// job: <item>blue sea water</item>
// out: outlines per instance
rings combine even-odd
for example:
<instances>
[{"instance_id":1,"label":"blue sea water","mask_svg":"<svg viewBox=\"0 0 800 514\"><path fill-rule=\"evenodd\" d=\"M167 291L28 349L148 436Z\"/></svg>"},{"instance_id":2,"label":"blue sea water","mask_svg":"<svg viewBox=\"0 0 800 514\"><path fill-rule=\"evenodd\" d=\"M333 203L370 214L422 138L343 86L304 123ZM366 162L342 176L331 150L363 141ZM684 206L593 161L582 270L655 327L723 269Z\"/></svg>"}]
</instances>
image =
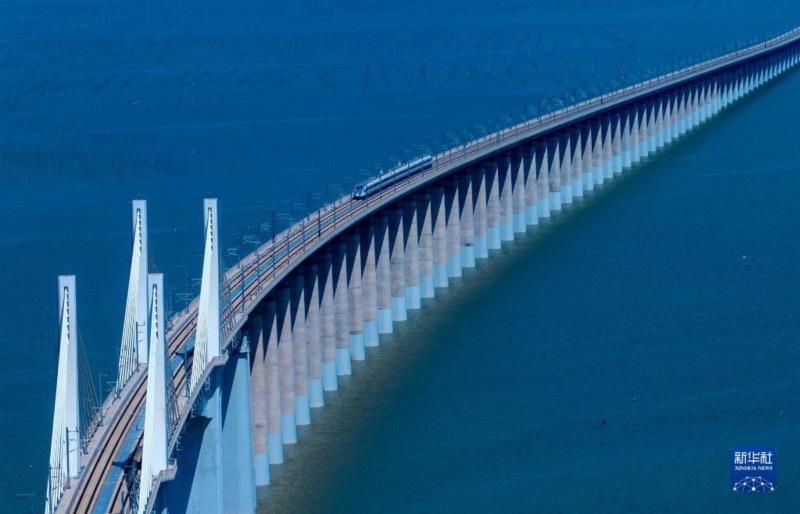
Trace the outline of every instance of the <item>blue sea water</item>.
<instances>
[{"instance_id":1,"label":"blue sea water","mask_svg":"<svg viewBox=\"0 0 800 514\"><path fill-rule=\"evenodd\" d=\"M14 495L44 492L54 388L57 274L77 274L80 331L98 382L115 371L130 254L130 199L147 198L153 259L173 290L173 308L179 308L178 293L197 292L201 246L201 199L212 194L220 199L222 232L239 255L245 254L244 234L265 240L272 208L294 219L388 162L467 139L561 101L664 69L699 52L781 27L800 13L798 2L710 1L676 2L495 2L490 10L484 2L168 2L0 0L0 327L0 391L0 510L20 513L28 500ZM674 511L797 510L797 397L796 295L798 157L793 140L799 113L792 100L799 78L793 74L732 109L668 151L544 225L436 299L356 369L349 385L330 397L282 468L273 468L276 484L259 493L263 512L545 511L659 511L666 503ZM740 498L727 492L727 450L743 443L773 444L780 451L780 492L767 499Z\"/></svg>"}]
</instances>

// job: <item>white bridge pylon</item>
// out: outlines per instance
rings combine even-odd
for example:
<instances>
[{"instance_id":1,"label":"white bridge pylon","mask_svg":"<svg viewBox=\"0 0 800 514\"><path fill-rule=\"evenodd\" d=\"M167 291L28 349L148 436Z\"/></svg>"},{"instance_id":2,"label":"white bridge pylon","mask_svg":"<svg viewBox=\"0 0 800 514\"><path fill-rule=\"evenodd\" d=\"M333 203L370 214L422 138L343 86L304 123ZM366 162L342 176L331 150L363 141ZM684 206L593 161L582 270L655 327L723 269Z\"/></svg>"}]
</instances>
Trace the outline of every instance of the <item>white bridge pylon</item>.
<instances>
[{"instance_id":1,"label":"white bridge pylon","mask_svg":"<svg viewBox=\"0 0 800 514\"><path fill-rule=\"evenodd\" d=\"M148 274L149 305L149 353L143 448L138 505L138 514L144 514L150 498L154 478L162 471L167 470L168 420L168 387L173 387L165 342L163 274Z\"/></svg>"},{"instance_id":2,"label":"white bridge pylon","mask_svg":"<svg viewBox=\"0 0 800 514\"><path fill-rule=\"evenodd\" d=\"M204 199L205 244L196 333L190 383L190 391L194 392L206 368L207 364L220 354L220 306L219 267L217 199Z\"/></svg>"},{"instance_id":3,"label":"white bridge pylon","mask_svg":"<svg viewBox=\"0 0 800 514\"><path fill-rule=\"evenodd\" d=\"M147 271L148 265L147 222L146 200L134 200L132 204L133 237L132 254L128 289L119 358L118 373L116 388L118 393L138 368L138 364L146 364L148 359L146 326L147 320Z\"/></svg>"},{"instance_id":4,"label":"white bridge pylon","mask_svg":"<svg viewBox=\"0 0 800 514\"><path fill-rule=\"evenodd\" d=\"M45 514L53 514L69 479L78 477L80 472L80 418L77 326L75 292L76 286L75 276L58 276L59 348L55 403L51 443L48 483L46 495Z\"/></svg>"}]
</instances>

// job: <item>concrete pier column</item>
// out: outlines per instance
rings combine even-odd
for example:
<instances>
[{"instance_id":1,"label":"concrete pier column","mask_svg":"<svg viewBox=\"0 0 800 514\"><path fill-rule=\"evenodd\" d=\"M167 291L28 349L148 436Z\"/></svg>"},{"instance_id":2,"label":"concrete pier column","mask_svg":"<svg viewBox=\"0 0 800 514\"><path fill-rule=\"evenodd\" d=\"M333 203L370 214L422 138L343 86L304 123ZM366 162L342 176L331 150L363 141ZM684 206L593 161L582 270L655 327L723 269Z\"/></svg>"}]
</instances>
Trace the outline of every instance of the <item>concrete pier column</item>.
<instances>
[{"instance_id":1,"label":"concrete pier column","mask_svg":"<svg viewBox=\"0 0 800 514\"><path fill-rule=\"evenodd\" d=\"M678 137L683 136L688 128L688 119L687 121L688 113L687 105L688 99L688 88L682 86L678 91L678 118L677 122L678 126Z\"/></svg>"},{"instance_id":2,"label":"concrete pier column","mask_svg":"<svg viewBox=\"0 0 800 514\"><path fill-rule=\"evenodd\" d=\"M389 209L390 260L392 308L393 321L407 321L406 293L405 288L405 257L404 252L405 240L402 211L395 207Z\"/></svg>"},{"instance_id":3,"label":"concrete pier column","mask_svg":"<svg viewBox=\"0 0 800 514\"><path fill-rule=\"evenodd\" d=\"M523 194L524 202L524 220L526 225L538 225L538 198L537 167L536 144L529 144L522 147L523 154L524 184L524 190Z\"/></svg>"},{"instance_id":4,"label":"concrete pier column","mask_svg":"<svg viewBox=\"0 0 800 514\"><path fill-rule=\"evenodd\" d=\"M622 153L622 169L628 169L633 165L632 134L632 127L633 119L631 109L628 107L624 107L620 110L621 138L620 137Z\"/></svg>"},{"instance_id":5,"label":"concrete pier column","mask_svg":"<svg viewBox=\"0 0 800 514\"><path fill-rule=\"evenodd\" d=\"M728 108L734 100L735 80L735 75L729 71L726 75L726 89L724 106Z\"/></svg>"},{"instance_id":6,"label":"concrete pier column","mask_svg":"<svg viewBox=\"0 0 800 514\"><path fill-rule=\"evenodd\" d=\"M281 371L280 375L281 381L281 427L283 444L295 444L297 440L295 408L295 373L294 350L292 335L290 287L287 283L278 286L279 290L277 309L279 328L279 335L278 346Z\"/></svg>"},{"instance_id":7,"label":"concrete pier column","mask_svg":"<svg viewBox=\"0 0 800 514\"><path fill-rule=\"evenodd\" d=\"M692 85L691 99L692 97L691 110L691 125L693 129L698 126L700 122L700 108L699 101L700 91L698 85Z\"/></svg>"},{"instance_id":8,"label":"concrete pier column","mask_svg":"<svg viewBox=\"0 0 800 514\"><path fill-rule=\"evenodd\" d=\"M378 327L379 334L393 333L393 320L391 304L391 270L390 237L387 215L380 213L373 217L373 224L375 235L376 264Z\"/></svg>"},{"instance_id":9,"label":"concrete pier column","mask_svg":"<svg viewBox=\"0 0 800 514\"><path fill-rule=\"evenodd\" d=\"M268 410L267 399L267 357L266 353L268 340L264 336L264 332L262 328L262 316L258 313L252 313L249 318L250 361L250 373L251 427L253 438L254 477L256 486L268 485L270 481L268 434L268 427L267 414Z\"/></svg>"},{"instance_id":10,"label":"concrete pier column","mask_svg":"<svg viewBox=\"0 0 800 514\"><path fill-rule=\"evenodd\" d=\"M267 406L268 448L269 464L283 464L283 443L281 417L281 373L280 358L278 346L278 325L276 300L271 299L265 303L264 312L262 316L262 323L264 331L269 334L266 353Z\"/></svg>"},{"instance_id":11,"label":"concrete pier column","mask_svg":"<svg viewBox=\"0 0 800 514\"><path fill-rule=\"evenodd\" d=\"M558 135L547 139L548 146L547 150L549 163L548 175L550 196L550 212L559 211L562 207L562 201L561 182L562 178L561 165L563 157L563 146Z\"/></svg>"},{"instance_id":12,"label":"concrete pier column","mask_svg":"<svg viewBox=\"0 0 800 514\"><path fill-rule=\"evenodd\" d=\"M641 145L640 134L641 118L638 104L635 104L630 107L630 142L631 164L637 164L641 159Z\"/></svg>"},{"instance_id":13,"label":"concrete pier column","mask_svg":"<svg viewBox=\"0 0 800 514\"><path fill-rule=\"evenodd\" d=\"M333 264L333 278L334 288L333 293L335 320L336 360L336 366L337 376L350 375L352 371L350 343L349 314L349 306L347 280L347 252L346 243L343 237L339 237L331 243Z\"/></svg>"},{"instance_id":14,"label":"concrete pier column","mask_svg":"<svg viewBox=\"0 0 800 514\"><path fill-rule=\"evenodd\" d=\"M363 308L363 321L364 343L365 347L375 347L379 345L377 294L376 259L376 247L374 226L368 221L358 232L361 239Z\"/></svg>"},{"instance_id":15,"label":"concrete pier column","mask_svg":"<svg viewBox=\"0 0 800 514\"><path fill-rule=\"evenodd\" d=\"M349 337L350 359L356 361L365 361L364 309L362 278L362 261L360 236L357 230L346 235L347 255L347 272L349 331Z\"/></svg>"},{"instance_id":16,"label":"concrete pier column","mask_svg":"<svg viewBox=\"0 0 800 514\"><path fill-rule=\"evenodd\" d=\"M719 77L714 77L713 82L711 93L712 102L711 107L711 115L713 116L717 114L720 109L720 102L719 91L720 81Z\"/></svg>"},{"instance_id":17,"label":"concrete pier column","mask_svg":"<svg viewBox=\"0 0 800 514\"><path fill-rule=\"evenodd\" d=\"M222 463L221 478L223 493L222 512L255 513L256 497L251 423L248 355L249 335L243 335L245 344L242 349L231 353L228 362L224 367L221 374L222 390L222 406L221 459Z\"/></svg>"},{"instance_id":18,"label":"concrete pier column","mask_svg":"<svg viewBox=\"0 0 800 514\"><path fill-rule=\"evenodd\" d=\"M571 131L572 157L571 166L572 173L573 198L580 198L584 196L584 191L587 187L586 177L590 171L584 159L584 150L587 138L586 131L586 125L582 123L574 127Z\"/></svg>"},{"instance_id":19,"label":"concrete pier column","mask_svg":"<svg viewBox=\"0 0 800 514\"><path fill-rule=\"evenodd\" d=\"M487 193L487 227L488 247L490 250L495 249L500 249L501 244L500 225L500 183L499 170L504 164L501 158L500 162L491 161L485 169L485 174Z\"/></svg>"},{"instance_id":20,"label":"concrete pier column","mask_svg":"<svg viewBox=\"0 0 800 514\"><path fill-rule=\"evenodd\" d=\"M665 144L665 128L664 123L665 119L666 99L664 96L660 95L656 97L655 103L656 107L655 114L655 146L654 151L662 148Z\"/></svg>"},{"instance_id":21,"label":"concrete pier column","mask_svg":"<svg viewBox=\"0 0 800 514\"><path fill-rule=\"evenodd\" d=\"M335 391L340 387L336 371L336 304L334 300L334 286L335 282L333 271L333 253L329 244L319 251L319 263L316 270L319 275L320 297L320 309L322 352L322 387L327 391Z\"/></svg>"},{"instance_id":22,"label":"concrete pier column","mask_svg":"<svg viewBox=\"0 0 800 514\"><path fill-rule=\"evenodd\" d=\"M666 104L666 100L662 95L658 95L655 100L654 131L654 146L653 151L663 148L665 143L664 132L664 112Z\"/></svg>"},{"instance_id":23,"label":"concrete pier column","mask_svg":"<svg viewBox=\"0 0 800 514\"><path fill-rule=\"evenodd\" d=\"M672 113L673 96L667 93L664 97L664 101L663 106L664 106L662 122L662 128L663 132L662 137L664 145L669 144L672 140L672 130L673 126Z\"/></svg>"},{"instance_id":24,"label":"concrete pier column","mask_svg":"<svg viewBox=\"0 0 800 514\"><path fill-rule=\"evenodd\" d=\"M404 253L405 257L405 283L406 305L407 309L421 309L421 303L420 274L419 263L419 230L416 200L412 197L401 202L403 212L405 243Z\"/></svg>"},{"instance_id":25,"label":"concrete pier column","mask_svg":"<svg viewBox=\"0 0 800 514\"><path fill-rule=\"evenodd\" d=\"M512 171L514 163L510 154L506 153L499 159L498 176L500 181L499 185L500 203L500 237L501 241L512 241L514 238L513 225L513 195L512 186L513 184Z\"/></svg>"},{"instance_id":26,"label":"concrete pier column","mask_svg":"<svg viewBox=\"0 0 800 514\"><path fill-rule=\"evenodd\" d=\"M586 192L594 189L593 171L592 167L591 150L592 135L591 126L586 123L579 123L575 134L577 138L573 156L573 176L578 178L578 184L581 186L574 189L576 197L582 197Z\"/></svg>"},{"instance_id":27,"label":"concrete pier column","mask_svg":"<svg viewBox=\"0 0 800 514\"><path fill-rule=\"evenodd\" d=\"M459 173L457 177L459 184L459 203L461 210L459 223L461 232L460 236L461 252L461 263L463 268L470 268L475 267L475 252L474 241L475 237L474 224L474 198L471 169Z\"/></svg>"},{"instance_id":28,"label":"concrete pier column","mask_svg":"<svg viewBox=\"0 0 800 514\"><path fill-rule=\"evenodd\" d=\"M334 298L334 278L332 252L329 244L319 251L318 278L321 299L320 304L321 336L323 364L322 369L323 389L327 391L333 391L338 389L338 383L336 363L336 312Z\"/></svg>"},{"instance_id":29,"label":"concrete pier column","mask_svg":"<svg viewBox=\"0 0 800 514\"><path fill-rule=\"evenodd\" d=\"M648 110L647 137L647 155L654 153L657 147L657 121L658 111L660 108L660 104L657 96L646 103Z\"/></svg>"},{"instance_id":30,"label":"concrete pier column","mask_svg":"<svg viewBox=\"0 0 800 514\"><path fill-rule=\"evenodd\" d=\"M699 94L698 105L699 109L698 116L698 124L703 123L707 120L708 116L708 81L702 81L699 85Z\"/></svg>"},{"instance_id":31,"label":"concrete pier column","mask_svg":"<svg viewBox=\"0 0 800 514\"><path fill-rule=\"evenodd\" d=\"M568 128L559 133L560 165L559 170L560 174L561 196L561 201L562 205L572 204L574 194L573 187L573 178L572 165L574 149L571 134Z\"/></svg>"},{"instance_id":32,"label":"concrete pier column","mask_svg":"<svg viewBox=\"0 0 800 514\"><path fill-rule=\"evenodd\" d=\"M295 386L295 419L297 425L310 425L310 404L308 382L308 358L306 328L306 309L304 275L300 269L291 276L292 341L294 352Z\"/></svg>"},{"instance_id":33,"label":"concrete pier column","mask_svg":"<svg viewBox=\"0 0 800 514\"><path fill-rule=\"evenodd\" d=\"M434 287L448 287L449 283L447 268L448 255L447 248L447 230L445 200L445 191L441 181L431 186L431 218L433 225L433 232L432 236L433 248L433 265Z\"/></svg>"},{"instance_id":34,"label":"concrete pier column","mask_svg":"<svg viewBox=\"0 0 800 514\"><path fill-rule=\"evenodd\" d=\"M675 105L673 109L674 115L675 130L674 133L674 139L680 138L685 131L685 92L684 88L679 88L675 94Z\"/></svg>"},{"instance_id":35,"label":"concrete pier column","mask_svg":"<svg viewBox=\"0 0 800 514\"><path fill-rule=\"evenodd\" d=\"M474 201L473 222L474 220L474 239L475 257L483 259L488 257L488 228L487 205L486 174L486 169L490 169L494 166L485 163L479 164L471 170L473 187Z\"/></svg>"},{"instance_id":36,"label":"concrete pier column","mask_svg":"<svg viewBox=\"0 0 800 514\"><path fill-rule=\"evenodd\" d=\"M433 228L430 192L426 189L417 196L418 218L418 222L420 226L420 240L419 244L420 268L420 294L421 298L433 298L435 294L433 264Z\"/></svg>"},{"instance_id":37,"label":"concrete pier column","mask_svg":"<svg viewBox=\"0 0 800 514\"><path fill-rule=\"evenodd\" d=\"M592 165L592 176L594 185L601 185L605 179L604 169L603 134L603 118L599 116L590 121L592 139L590 143L590 153Z\"/></svg>"},{"instance_id":38,"label":"concrete pier column","mask_svg":"<svg viewBox=\"0 0 800 514\"><path fill-rule=\"evenodd\" d=\"M459 190L457 180L451 177L445 178L445 202L447 245L447 263L448 277L458 277L462 276L461 256L460 225L459 215L460 211L459 202Z\"/></svg>"},{"instance_id":39,"label":"concrete pier column","mask_svg":"<svg viewBox=\"0 0 800 514\"><path fill-rule=\"evenodd\" d=\"M642 102L638 104L639 126L639 161L647 157L648 153L648 134L649 102Z\"/></svg>"},{"instance_id":40,"label":"concrete pier column","mask_svg":"<svg viewBox=\"0 0 800 514\"><path fill-rule=\"evenodd\" d=\"M547 140L540 140L535 142L535 160L534 164L537 176L536 183L537 205L537 217L541 219L550 217L550 202L551 194L549 178L550 166L550 151Z\"/></svg>"},{"instance_id":41,"label":"concrete pier column","mask_svg":"<svg viewBox=\"0 0 800 514\"><path fill-rule=\"evenodd\" d=\"M598 174L596 171L595 162L593 158L594 146L596 135L591 123L584 123L582 126L582 150L581 163L583 186L584 192L594 190L595 178ZM602 179L601 174L598 178Z\"/></svg>"},{"instance_id":42,"label":"concrete pier column","mask_svg":"<svg viewBox=\"0 0 800 514\"><path fill-rule=\"evenodd\" d=\"M601 164L603 180L606 181L613 178L614 170L613 135L613 129L614 125L612 119L611 114L606 114L599 117L600 128L601 150L600 148L602 162Z\"/></svg>"},{"instance_id":43,"label":"concrete pier column","mask_svg":"<svg viewBox=\"0 0 800 514\"><path fill-rule=\"evenodd\" d=\"M512 226L514 234L526 232L526 193L525 186L526 168L525 153L529 151L523 147L513 151L511 174L512 208ZM528 159L528 166L531 160Z\"/></svg>"},{"instance_id":44,"label":"concrete pier column","mask_svg":"<svg viewBox=\"0 0 800 514\"><path fill-rule=\"evenodd\" d=\"M621 173L624 167L622 144L622 132L623 128L621 125L622 120L618 111L614 111L608 115L609 125L609 136L611 140L611 164L612 176Z\"/></svg>"},{"instance_id":45,"label":"concrete pier column","mask_svg":"<svg viewBox=\"0 0 800 514\"><path fill-rule=\"evenodd\" d=\"M322 345L322 329L321 325L318 265L313 258L304 268L305 278L306 318L306 336L308 344L309 403L311 408L318 408L324 406L324 392L322 377L323 356Z\"/></svg>"}]
</instances>

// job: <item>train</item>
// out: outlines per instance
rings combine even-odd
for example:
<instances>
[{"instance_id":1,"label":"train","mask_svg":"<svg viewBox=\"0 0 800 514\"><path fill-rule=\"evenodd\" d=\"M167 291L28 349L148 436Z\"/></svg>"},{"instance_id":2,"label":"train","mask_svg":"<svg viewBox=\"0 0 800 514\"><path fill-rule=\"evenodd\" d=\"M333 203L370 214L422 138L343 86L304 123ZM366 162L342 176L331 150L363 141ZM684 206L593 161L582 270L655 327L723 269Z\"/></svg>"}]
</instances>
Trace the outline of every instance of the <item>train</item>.
<instances>
[{"instance_id":1,"label":"train","mask_svg":"<svg viewBox=\"0 0 800 514\"><path fill-rule=\"evenodd\" d=\"M387 189L393 184L410 176L431 168L433 160L432 155L425 155L410 162L402 162L392 169L386 170L381 170L379 175L359 184L355 185L352 195L352 200L359 200L368 198L372 194Z\"/></svg>"}]
</instances>

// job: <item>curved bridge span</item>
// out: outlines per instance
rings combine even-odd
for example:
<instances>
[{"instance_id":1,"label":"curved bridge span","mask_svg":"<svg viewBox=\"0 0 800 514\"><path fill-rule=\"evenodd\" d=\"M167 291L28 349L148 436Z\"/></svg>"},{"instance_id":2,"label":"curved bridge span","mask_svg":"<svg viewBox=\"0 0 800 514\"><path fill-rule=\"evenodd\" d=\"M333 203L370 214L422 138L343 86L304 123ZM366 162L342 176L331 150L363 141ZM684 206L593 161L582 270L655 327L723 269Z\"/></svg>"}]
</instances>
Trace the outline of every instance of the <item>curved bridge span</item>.
<instances>
[{"instance_id":1,"label":"curved bridge span","mask_svg":"<svg viewBox=\"0 0 800 514\"><path fill-rule=\"evenodd\" d=\"M74 355L74 280L59 281L61 347L46 511L88 513L127 512L255 512L255 487L270 483L270 465L283 463L283 445L297 443L297 426L310 423L310 409L324 406L324 391L337 389L339 376L351 374L351 360L365 360L365 347L379 345L381 333L391 333L394 325L452 279L533 225L662 148L759 86L797 64L800 28L769 41L607 94L513 126L434 156L430 167L360 201L346 195L293 225L219 276L216 201L207 199L203 209L206 239L201 295L164 325L160 275L146 275L146 205L134 201L134 247L126 319L132 335L124 339L117 390L103 403L103 416L88 433L80 423ZM80 450L75 433L83 435Z\"/></svg>"}]
</instances>

